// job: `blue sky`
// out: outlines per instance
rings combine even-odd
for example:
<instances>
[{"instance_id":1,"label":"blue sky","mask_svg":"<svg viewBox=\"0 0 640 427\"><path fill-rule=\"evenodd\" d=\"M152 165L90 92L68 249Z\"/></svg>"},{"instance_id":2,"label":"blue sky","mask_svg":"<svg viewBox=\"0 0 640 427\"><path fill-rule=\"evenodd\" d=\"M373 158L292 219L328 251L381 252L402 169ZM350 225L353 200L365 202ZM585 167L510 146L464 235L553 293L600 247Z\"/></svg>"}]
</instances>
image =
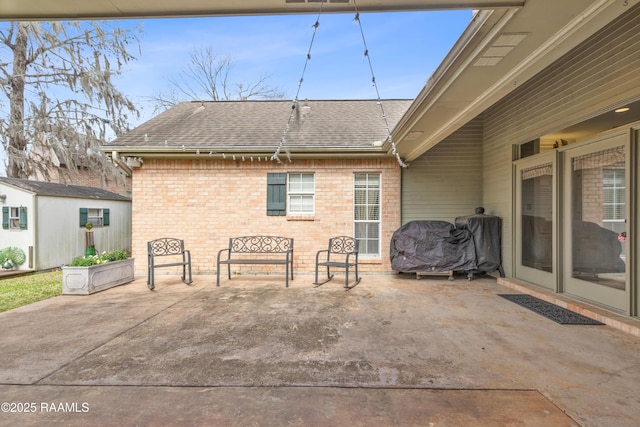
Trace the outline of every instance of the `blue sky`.
<instances>
[{"instance_id":1,"label":"blue sky","mask_svg":"<svg viewBox=\"0 0 640 427\"><path fill-rule=\"evenodd\" d=\"M190 53L197 49L211 46L217 56L232 56L234 63L231 81L253 82L265 75L269 75L268 83L286 93L287 99L293 99L297 91L318 14L269 16L153 19L142 21L141 52L136 60L128 66L118 85L141 109L141 121L148 120L154 111L147 98L163 89L170 77L176 77L187 64ZM472 13L467 11L361 13L360 19L381 98L414 98L469 23ZM352 14L321 14L300 94L300 99L369 99L377 97L371 82L371 72L365 56L361 31Z\"/></svg>"},{"instance_id":2,"label":"blue sky","mask_svg":"<svg viewBox=\"0 0 640 427\"><path fill-rule=\"evenodd\" d=\"M313 33L313 26L318 18L316 14L230 17L173 18L121 21L122 26L141 24L140 53L132 47L129 51L137 58L125 66L124 74L117 79L118 88L139 107L141 118L131 123L134 127L151 118L155 108L149 98L166 88L169 78L176 78L189 61L189 55L196 49L211 47L218 57L231 56L235 64L230 77L232 82L253 82L269 74L268 84L285 93L287 99L293 99L297 91ZM415 98L469 23L472 16L471 10L452 11L371 13L361 13L360 19L381 98ZM377 95L371 83L371 73L364 49L360 27L354 20L355 14L327 14L320 15L311 54L299 95L299 99L375 99ZM0 146L0 176L4 176L5 152Z\"/></svg>"}]
</instances>

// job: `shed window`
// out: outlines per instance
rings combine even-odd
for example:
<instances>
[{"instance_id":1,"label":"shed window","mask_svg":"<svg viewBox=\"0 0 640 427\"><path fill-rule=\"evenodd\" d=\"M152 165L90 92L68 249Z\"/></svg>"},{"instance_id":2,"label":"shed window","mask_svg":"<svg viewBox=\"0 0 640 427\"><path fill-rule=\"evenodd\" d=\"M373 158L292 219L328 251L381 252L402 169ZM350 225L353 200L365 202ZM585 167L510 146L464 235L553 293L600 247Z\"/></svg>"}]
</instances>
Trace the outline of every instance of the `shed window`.
<instances>
[{"instance_id":1,"label":"shed window","mask_svg":"<svg viewBox=\"0 0 640 427\"><path fill-rule=\"evenodd\" d=\"M108 208L80 208L80 227L84 227L87 223L91 223L94 226L105 226L109 225L109 213L110 213Z\"/></svg>"},{"instance_id":2,"label":"shed window","mask_svg":"<svg viewBox=\"0 0 640 427\"><path fill-rule=\"evenodd\" d=\"M8 207L4 206L2 210L3 214L2 225L3 223L3 229L18 229L23 230L27 229L27 207Z\"/></svg>"}]
</instances>

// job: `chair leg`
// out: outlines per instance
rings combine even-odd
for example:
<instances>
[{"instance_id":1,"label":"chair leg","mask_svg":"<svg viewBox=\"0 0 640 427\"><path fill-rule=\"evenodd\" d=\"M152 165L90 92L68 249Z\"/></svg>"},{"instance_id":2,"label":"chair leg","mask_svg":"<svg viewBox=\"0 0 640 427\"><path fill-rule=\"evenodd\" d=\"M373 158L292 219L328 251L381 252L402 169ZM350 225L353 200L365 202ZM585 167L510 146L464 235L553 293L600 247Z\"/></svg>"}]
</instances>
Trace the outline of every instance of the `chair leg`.
<instances>
[{"instance_id":1,"label":"chair leg","mask_svg":"<svg viewBox=\"0 0 640 427\"><path fill-rule=\"evenodd\" d=\"M183 283L187 284L191 284L193 280L192 281L192 276L191 267L190 263L185 263L187 264L183 264L183 274L182 279ZM189 278L189 279L187 282L186 277L187 268L188 268Z\"/></svg>"},{"instance_id":2,"label":"chair leg","mask_svg":"<svg viewBox=\"0 0 640 427\"><path fill-rule=\"evenodd\" d=\"M361 280L359 276L357 262L354 267L355 273L355 279L354 283L350 286L349 287L348 280L349 270L349 266L346 267L346 277L345 288L347 289L351 289L357 285L358 285Z\"/></svg>"},{"instance_id":3,"label":"chair leg","mask_svg":"<svg viewBox=\"0 0 640 427\"><path fill-rule=\"evenodd\" d=\"M320 282L319 283L318 276L318 265L316 265L316 271L315 275L316 279L314 283L314 285L319 286L324 284L331 280L334 276L330 273L330 268L331 267L327 266L327 277L324 281Z\"/></svg>"}]
</instances>

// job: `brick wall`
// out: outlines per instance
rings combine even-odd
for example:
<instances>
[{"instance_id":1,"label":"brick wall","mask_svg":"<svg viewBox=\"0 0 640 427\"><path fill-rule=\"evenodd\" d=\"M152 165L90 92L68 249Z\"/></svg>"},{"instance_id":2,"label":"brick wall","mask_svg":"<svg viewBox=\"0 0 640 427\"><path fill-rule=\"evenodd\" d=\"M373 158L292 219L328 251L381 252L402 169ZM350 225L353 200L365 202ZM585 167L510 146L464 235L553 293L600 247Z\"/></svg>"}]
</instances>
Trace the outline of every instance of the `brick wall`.
<instances>
[{"instance_id":1,"label":"brick wall","mask_svg":"<svg viewBox=\"0 0 640 427\"><path fill-rule=\"evenodd\" d=\"M381 257L376 259L362 259L360 264L363 272L391 272L388 250L391 235L400 225L400 169L394 159L384 160L301 160L291 163L275 164L271 162L220 160L146 160L141 168L135 170L133 175L132 246L138 272L142 273L146 267L146 242L161 237L174 237L183 239L191 251L194 273L209 274L215 272L217 251L227 247L229 237L249 235L276 235L294 238L294 270L299 273L313 273L316 252L327 247L329 237L339 235L353 235L353 196L354 172L380 172L382 181L382 222ZM313 172L315 176L315 214L309 217L266 216L267 172ZM244 272L263 271L261 266L241 265L232 267ZM284 271L282 266L264 266L266 270Z\"/></svg>"},{"instance_id":2,"label":"brick wall","mask_svg":"<svg viewBox=\"0 0 640 427\"><path fill-rule=\"evenodd\" d=\"M130 177L114 178L108 180L104 179L101 175L85 168L80 168L76 171L70 171L67 169L58 169L50 171L51 177L50 181L64 184L68 184L98 188L129 197L131 196L132 181Z\"/></svg>"}]
</instances>

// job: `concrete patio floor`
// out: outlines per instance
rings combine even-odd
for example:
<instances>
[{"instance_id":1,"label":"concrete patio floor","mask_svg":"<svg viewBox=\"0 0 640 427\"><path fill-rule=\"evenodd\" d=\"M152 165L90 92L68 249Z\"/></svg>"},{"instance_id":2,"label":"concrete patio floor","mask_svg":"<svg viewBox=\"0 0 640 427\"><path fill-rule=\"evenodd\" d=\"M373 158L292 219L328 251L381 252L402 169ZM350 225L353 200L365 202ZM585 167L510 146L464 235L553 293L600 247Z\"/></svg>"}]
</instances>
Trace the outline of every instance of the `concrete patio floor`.
<instances>
[{"instance_id":1,"label":"concrete patio floor","mask_svg":"<svg viewBox=\"0 0 640 427\"><path fill-rule=\"evenodd\" d=\"M298 275L287 290L281 276L237 276L216 287L214 276L195 276L193 286L183 285L176 276L164 275L156 277L156 291L148 291L144 276L122 286L88 296L61 296L0 314L0 425L170 425L305 426L309 425L524 426L638 426L640 422L640 338L608 326L560 325L496 295L517 292L488 277L468 281L462 276L451 282L442 277L424 277L417 281L413 275L366 275L358 286L345 292L340 276L320 287L313 287L311 275Z\"/></svg>"}]
</instances>

